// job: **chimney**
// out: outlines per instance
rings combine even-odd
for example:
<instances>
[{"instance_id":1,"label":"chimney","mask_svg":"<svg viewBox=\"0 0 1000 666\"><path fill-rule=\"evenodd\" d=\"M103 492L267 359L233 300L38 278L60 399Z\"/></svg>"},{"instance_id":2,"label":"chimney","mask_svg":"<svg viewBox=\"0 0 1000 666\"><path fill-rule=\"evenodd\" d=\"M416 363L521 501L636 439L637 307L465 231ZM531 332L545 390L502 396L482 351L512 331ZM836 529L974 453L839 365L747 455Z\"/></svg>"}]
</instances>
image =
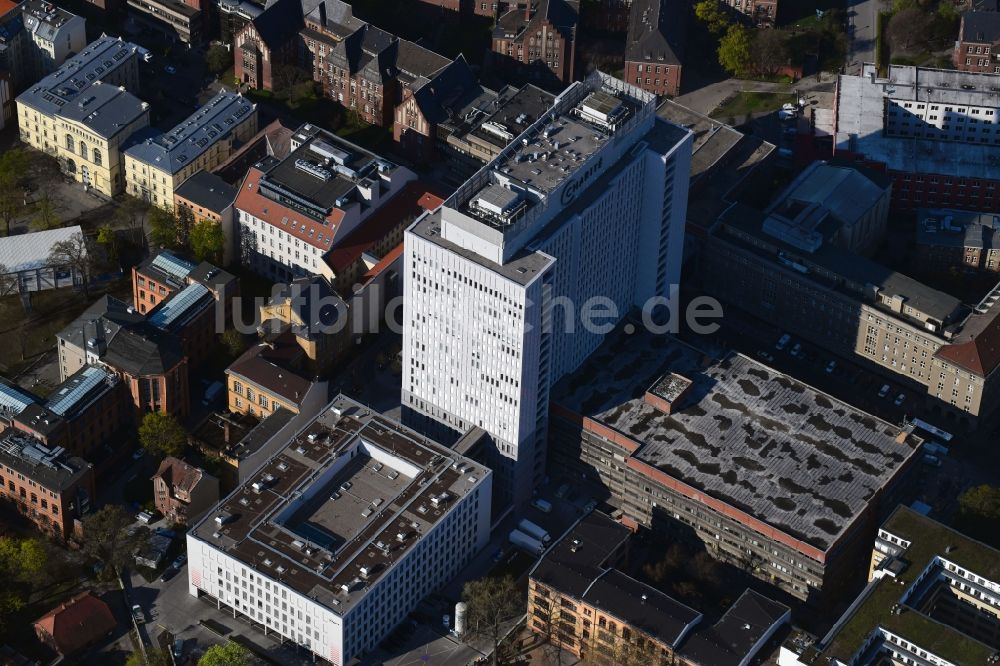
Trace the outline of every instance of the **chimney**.
<instances>
[{"instance_id":1,"label":"chimney","mask_svg":"<svg viewBox=\"0 0 1000 666\"><path fill-rule=\"evenodd\" d=\"M324 0L318 6L320 18L320 23L322 28L326 28L327 22L326 9Z\"/></svg>"}]
</instances>

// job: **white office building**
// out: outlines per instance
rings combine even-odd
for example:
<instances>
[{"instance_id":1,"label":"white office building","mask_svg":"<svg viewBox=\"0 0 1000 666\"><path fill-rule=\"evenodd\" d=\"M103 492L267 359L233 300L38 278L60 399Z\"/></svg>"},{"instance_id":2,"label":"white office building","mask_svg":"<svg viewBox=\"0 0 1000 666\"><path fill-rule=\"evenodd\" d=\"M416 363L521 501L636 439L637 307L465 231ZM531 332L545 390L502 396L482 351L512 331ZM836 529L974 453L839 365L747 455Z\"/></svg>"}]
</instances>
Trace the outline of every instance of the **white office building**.
<instances>
[{"instance_id":1,"label":"white office building","mask_svg":"<svg viewBox=\"0 0 1000 666\"><path fill-rule=\"evenodd\" d=\"M497 499L522 503L543 476L549 388L560 377L576 368L600 343L608 329L632 309L668 292L679 281L693 134L656 116L655 96L599 72L559 94L551 108L440 207L418 219L405 235L403 402L405 420L420 428L433 429L440 424L458 433L481 426L496 443L488 462L497 471ZM584 327L581 315L596 315L597 329Z\"/></svg>"},{"instance_id":2,"label":"white office building","mask_svg":"<svg viewBox=\"0 0 1000 666\"><path fill-rule=\"evenodd\" d=\"M341 666L375 647L429 594L455 575L488 542L492 475L488 469L375 413L344 396L338 396L329 407L196 525L187 535L189 593L210 599L236 617L243 616L337 666Z\"/></svg>"}]
</instances>

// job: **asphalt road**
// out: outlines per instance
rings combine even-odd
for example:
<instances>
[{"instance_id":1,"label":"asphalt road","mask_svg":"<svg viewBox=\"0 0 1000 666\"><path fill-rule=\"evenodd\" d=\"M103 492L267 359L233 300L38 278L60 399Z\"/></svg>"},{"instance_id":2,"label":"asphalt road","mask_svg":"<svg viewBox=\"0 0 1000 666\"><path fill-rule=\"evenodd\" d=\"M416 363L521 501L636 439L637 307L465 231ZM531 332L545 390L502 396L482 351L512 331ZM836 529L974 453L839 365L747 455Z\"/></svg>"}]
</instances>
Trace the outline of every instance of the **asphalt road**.
<instances>
[{"instance_id":1,"label":"asphalt road","mask_svg":"<svg viewBox=\"0 0 1000 666\"><path fill-rule=\"evenodd\" d=\"M874 62L875 54L875 34L877 13L882 8L883 0L847 0L848 30L850 45L847 62L847 74L854 74L860 73L862 65L866 62Z\"/></svg>"}]
</instances>

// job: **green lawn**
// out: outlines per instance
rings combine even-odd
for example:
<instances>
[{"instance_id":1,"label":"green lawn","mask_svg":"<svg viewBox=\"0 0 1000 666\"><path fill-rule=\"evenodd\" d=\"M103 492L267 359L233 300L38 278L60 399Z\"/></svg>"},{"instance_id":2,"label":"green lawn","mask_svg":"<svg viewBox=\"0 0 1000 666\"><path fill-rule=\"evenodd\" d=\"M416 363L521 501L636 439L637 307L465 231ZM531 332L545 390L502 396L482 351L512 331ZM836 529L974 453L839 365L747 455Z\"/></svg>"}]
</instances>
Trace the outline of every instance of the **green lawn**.
<instances>
[{"instance_id":1,"label":"green lawn","mask_svg":"<svg viewBox=\"0 0 1000 666\"><path fill-rule=\"evenodd\" d=\"M710 114L713 118L727 121L731 118L735 119L738 124L749 114L770 112L781 108L783 104L794 101L794 96L786 92L758 92L742 91L734 96L727 99Z\"/></svg>"}]
</instances>

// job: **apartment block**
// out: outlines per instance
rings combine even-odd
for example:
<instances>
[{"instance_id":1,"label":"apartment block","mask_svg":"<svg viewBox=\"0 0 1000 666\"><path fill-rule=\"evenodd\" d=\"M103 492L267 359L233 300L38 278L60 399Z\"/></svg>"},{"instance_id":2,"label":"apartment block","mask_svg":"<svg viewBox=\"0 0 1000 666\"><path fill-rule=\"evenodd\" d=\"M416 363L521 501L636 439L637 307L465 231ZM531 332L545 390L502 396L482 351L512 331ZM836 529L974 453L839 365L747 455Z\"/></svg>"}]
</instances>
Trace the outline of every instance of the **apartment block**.
<instances>
[{"instance_id":1,"label":"apartment block","mask_svg":"<svg viewBox=\"0 0 1000 666\"><path fill-rule=\"evenodd\" d=\"M423 215L407 231L404 243L404 297L407 307L404 323L402 397L405 418L419 427L455 434L480 426L495 440L488 462L498 474L496 486L503 502L525 503L544 475L549 387L578 366L603 340L603 327L585 330L575 319L588 300L597 295L614 304L606 321L618 321L633 307L643 307L678 283L690 165L691 133L655 117L655 96L598 72L557 96L552 107L436 210Z\"/></svg>"},{"instance_id":2,"label":"apartment block","mask_svg":"<svg viewBox=\"0 0 1000 666\"><path fill-rule=\"evenodd\" d=\"M575 80L575 59L576 35L580 3L576 0L530 0L523 3L510 3L496 21L492 37L493 63L509 75L552 90L561 90Z\"/></svg>"},{"instance_id":3,"label":"apartment block","mask_svg":"<svg viewBox=\"0 0 1000 666\"><path fill-rule=\"evenodd\" d=\"M887 174L893 181L893 208L905 210L924 207L954 208L984 212L1000 212L1000 169L995 158L996 147L1000 144L1000 132L993 88L1000 88L1000 75L890 65L886 77L879 77L873 64L865 64L861 76L844 75L838 76L832 127L834 156L857 161Z\"/></svg>"},{"instance_id":4,"label":"apartment block","mask_svg":"<svg viewBox=\"0 0 1000 666\"><path fill-rule=\"evenodd\" d=\"M1000 604L1000 553L906 506L900 506L879 529L871 554L868 584L827 635L815 643L790 640L781 647L778 663L782 666L847 665L863 663L922 664L952 666L995 663L1000 645L1000 621L996 612Z\"/></svg>"},{"instance_id":5,"label":"apartment block","mask_svg":"<svg viewBox=\"0 0 1000 666\"><path fill-rule=\"evenodd\" d=\"M170 524L191 525L219 502L219 479L203 470L172 456L168 456L162 460L158 469L152 478L153 486L153 495L156 508Z\"/></svg>"},{"instance_id":6,"label":"apartment block","mask_svg":"<svg viewBox=\"0 0 1000 666\"><path fill-rule=\"evenodd\" d=\"M245 177L234 205L238 231L238 243L241 262L259 274L275 281L285 281L312 275L321 275L335 285L339 277L327 261L330 253L355 237L373 215L416 177L412 172L315 126L304 125L292 135L290 154L283 159L268 157L253 166Z\"/></svg>"},{"instance_id":7,"label":"apartment block","mask_svg":"<svg viewBox=\"0 0 1000 666\"><path fill-rule=\"evenodd\" d=\"M898 501L905 498L920 460L922 440L911 433L859 411L735 352L716 360L676 339L638 328L633 334L618 331L574 374L567 377L554 390L551 407L549 473L589 487L621 511L624 524L672 534L678 538L701 541L712 556L731 563L795 597L820 606L843 596L878 524Z\"/></svg>"},{"instance_id":8,"label":"apartment block","mask_svg":"<svg viewBox=\"0 0 1000 666\"><path fill-rule=\"evenodd\" d=\"M78 520L89 511L95 492L93 466L79 457L69 455L62 447L49 448L26 433L10 431L0 437L0 496L16 506L17 510L43 532L61 541L70 540L78 527Z\"/></svg>"},{"instance_id":9,"label":"apartment block","mask_svg":"<svg viewBox=\"0 0 1000 666\"><path fill-rule=\"evenodd\" d=\"M625 52L624 80L642 89L657 95L674 97L680 94L689 5L681 0L636 0L632 3Z\"/></svg>"},{"instance_id":10,"label":"apartment block","mask_svg":"<svg viewBox=\"0 0 1000 666\"><path fill-rule=\"evenodd\" d=\"M86 23L84 18L75 15L47 0L27 0L20 5L22 10L24 27L34 46L34 52L32 72L33 81L51 73L62 65L68 57L82 51L86 45Z\"/></svg>"},{"instance_id":11,"label":"apartment block","mask_svg":"<svg viewBox=\"0 0 1000 666\"><path fill-rule=\"evenodd\" d=\"M955 67L960 70L971 72L1000 74L1000 60L997 56L997 49L1000 44L1000 13L993 11L969 11L962 14L958 38L956 41L953 59Z\"/></svg>"},{"instance_id":12,"label":"apartment block","mask_svg":"<svg viewBox=\"0 0 1000 666\"><path fill-rule=\"evenodd\" d=\"M133 196L168 210L173 210L175 189L201 169L211 170L229 158L235 147L251 138L258 131L256 106L240 94L223 91L216 95L195 113L168 132L134 145L126 150L124 156L126 191Z\"/></svg>"},{"instance_id":13,"label":"apartment block","mask_svg":"<svg viewBox=\"0 0 1000 666\"><path fill-rule=\"evenodd\" d=\"M489 541L491 471L339 395L315 420L302 429L187 534L189 594L207 598L236 617L243 616L333 665L341 666L375 648L417 605L423 597L451 578Z\"/></svg>"},{"instance_id":14,"label":"apartment block","mask_svg":"<svg viewBox=\"0 0 1000 666\"><path fill-rule=\"evenodd\" d=\"M21 140L31 147L56 157L65 172L99 194L110 197L122 192L125 186L122 152L126 142L136 131L149 126L149 106L127 91L138 87L140 63L151 56L145 49L117 38L103 36L64 63L59 69L44 78L17 97L18 119Z\"/></svg>"}]
</instances>

